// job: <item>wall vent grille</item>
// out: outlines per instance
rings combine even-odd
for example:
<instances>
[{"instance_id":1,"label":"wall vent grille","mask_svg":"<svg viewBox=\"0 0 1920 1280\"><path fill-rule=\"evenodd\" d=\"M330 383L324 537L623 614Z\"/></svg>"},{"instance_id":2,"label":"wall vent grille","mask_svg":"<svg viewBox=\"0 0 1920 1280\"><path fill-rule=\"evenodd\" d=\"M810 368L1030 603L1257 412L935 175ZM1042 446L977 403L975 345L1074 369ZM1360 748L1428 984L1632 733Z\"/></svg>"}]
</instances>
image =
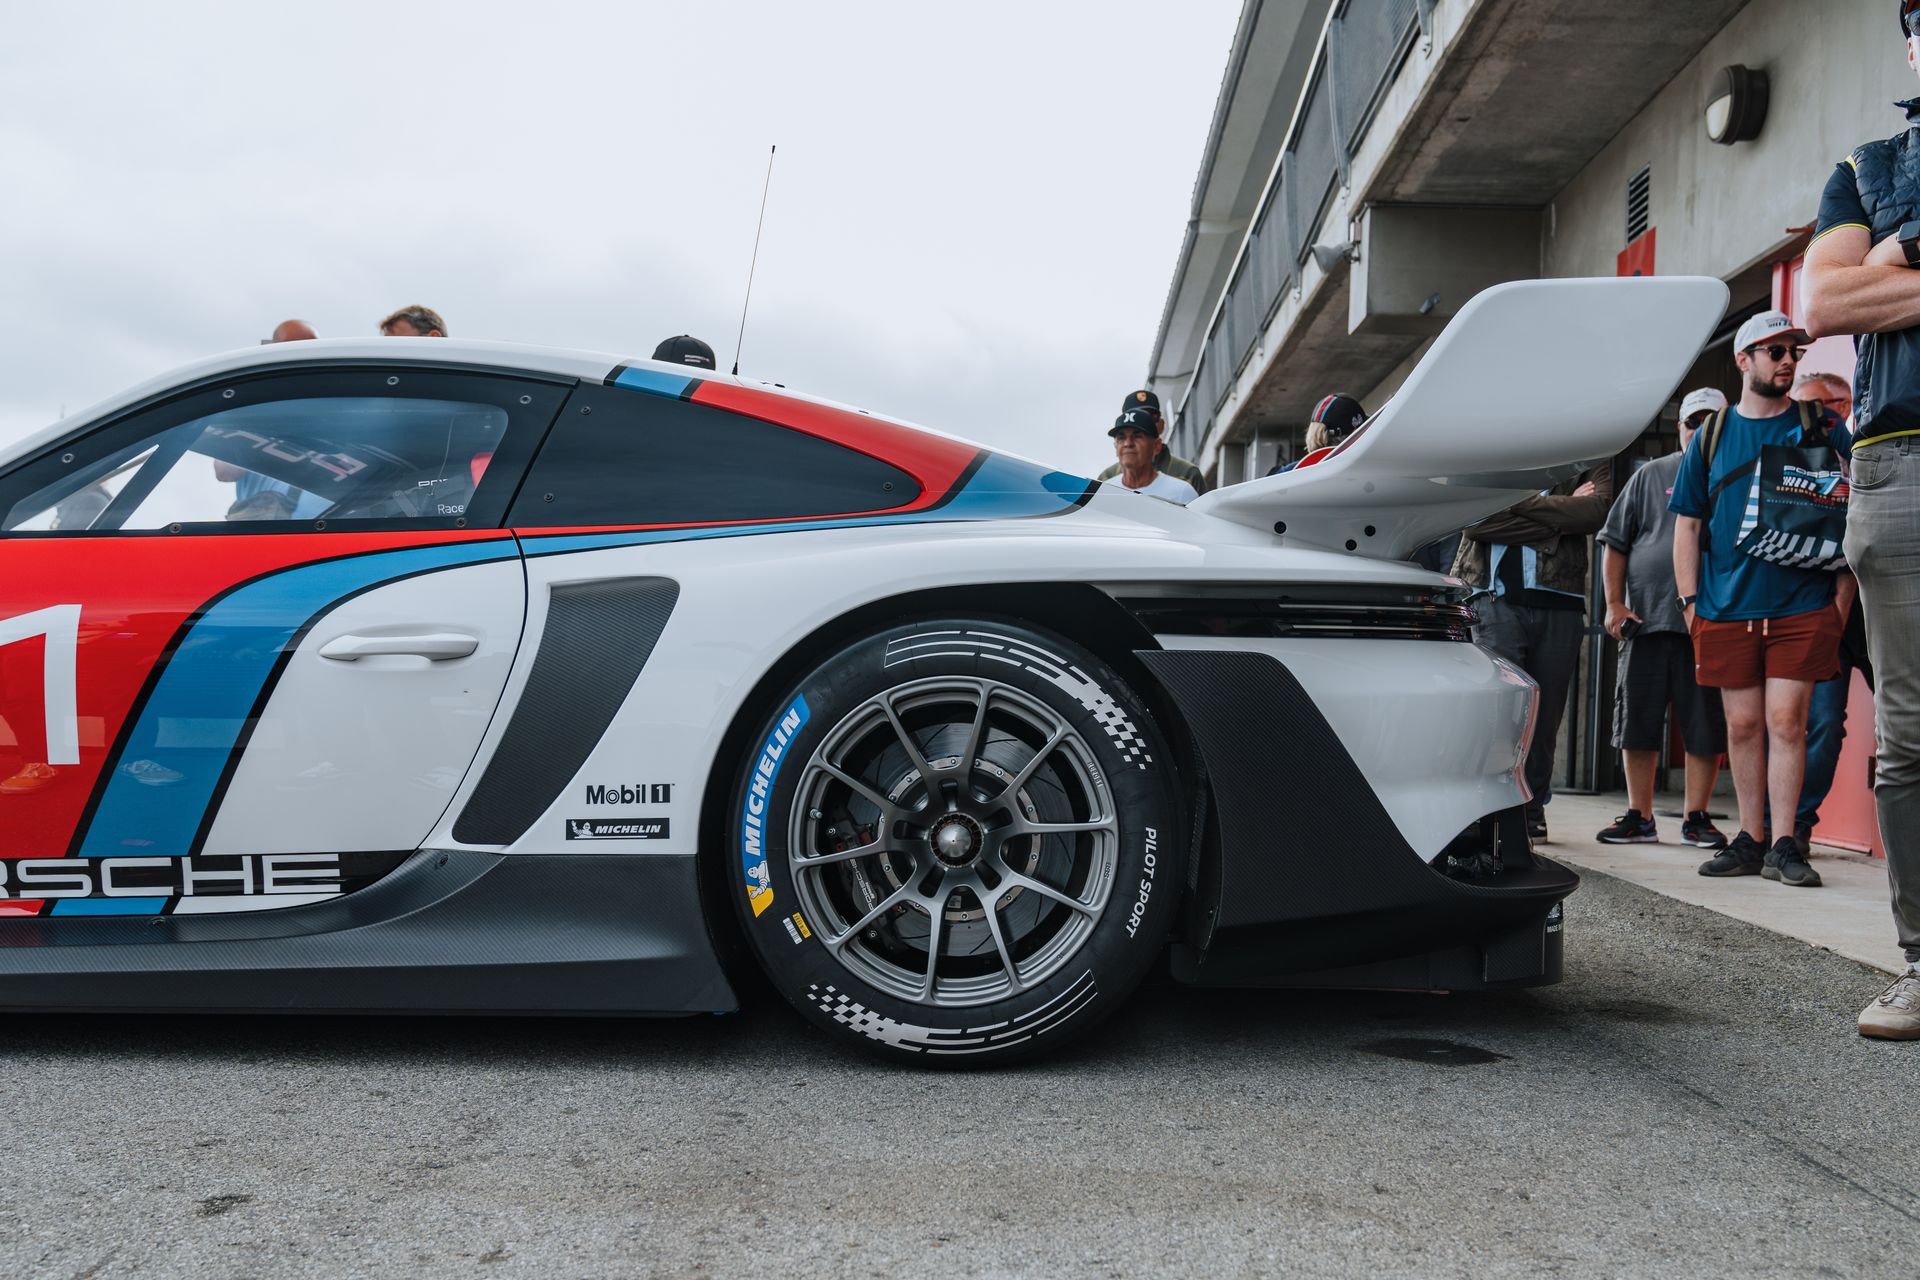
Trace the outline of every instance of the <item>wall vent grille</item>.
<instances>
[{"instance_id":1,"label":"wall vent grille","mask_svg":"<svg viewBox=\"0 0 1920 1280\"><path fill-rule=\"evenodd\" d=\"M1627 186L1627 241L1630 245L1648 230L1650 222L1650 166L1641 170L1630 179Z\"/></svg>"}]
</instances>

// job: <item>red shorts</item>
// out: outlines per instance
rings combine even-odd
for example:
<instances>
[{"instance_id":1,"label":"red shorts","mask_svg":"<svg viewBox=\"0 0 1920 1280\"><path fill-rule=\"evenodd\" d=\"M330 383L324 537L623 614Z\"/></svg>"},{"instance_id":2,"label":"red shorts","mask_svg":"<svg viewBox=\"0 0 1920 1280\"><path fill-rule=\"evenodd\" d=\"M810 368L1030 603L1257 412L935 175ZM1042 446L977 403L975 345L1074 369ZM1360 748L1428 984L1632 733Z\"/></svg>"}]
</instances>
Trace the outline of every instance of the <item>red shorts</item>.
<instances>
[{"instance_id":1,"label":"red shorts","mask_svg":"<svg viewBox=\"0 0 1920 1280\"><path fill-rule=\"evenodd\" d=\"M1696 683L1718 689L1761 686L1768 678L1819 682L1839 673L1838 649L1844 626L1838 610L1831 606L1784 618L1719 623L1696 616L1691 628L1696 660Z\"/></svg>"}]
</instances>

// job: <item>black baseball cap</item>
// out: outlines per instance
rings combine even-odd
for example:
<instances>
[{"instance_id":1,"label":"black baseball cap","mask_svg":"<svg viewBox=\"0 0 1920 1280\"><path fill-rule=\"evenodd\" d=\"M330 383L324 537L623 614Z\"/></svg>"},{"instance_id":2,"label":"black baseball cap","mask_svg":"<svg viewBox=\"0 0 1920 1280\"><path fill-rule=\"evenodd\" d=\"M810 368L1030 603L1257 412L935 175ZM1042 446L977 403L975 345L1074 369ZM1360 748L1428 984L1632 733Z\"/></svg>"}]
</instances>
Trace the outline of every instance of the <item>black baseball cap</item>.
<instances>
[{"instance_id":1,"label":"black baseball cap","mask_svg":"<svg viewBox=\"0 0 1920 1280\"><path fill-rule=\"evenodd\" d=\"M1898 7L1898 19L1903 40L1911 34L1907 23L1908 15L1920 8L1920 0L1900 0Z\"/></svg>"},{"instance_id":2,"label":"black baseball cap","mask_svg":"<svg viewBox=\"0 0 1920 1280\"><path fill-rule=\"evenodd\" d=\"M1115 436L1126 430L1138 430L1157 437L1159 433L1159 416L1156 408L1137 405L1121 413L1108 433L1110 437Z\"/></svg>"},{"instance_id":3,"label":"black baseball cap","mask_svg":"<svg viewBox=\"0 0 1920 1280\"><path fill-rule=\"evenodd\" d=\"M1310 422L1324 424L1335 439L1343 438L1364 421L1367 415L1365 409L1358 400L1350 396L1337 393L1326 397L1318 404L1311 417Z\"/></svg>"},{"instance_id":4,"label":"black baseball cap","mask_svg":"<svg viewBox=\"0 0 1920 1280\"><path fill-rule=\"evenodd\" d=\"M711 369L717 368L713 350L707 343L684 333L662 341L653 352L652 360Z\"/></svg>"},{"instance_id":5,"label":"black baseball cap","mask_svg":"<svg viewBox=\"0 0 1920 1280\"><path fill-rule=\"evenodd\" d=\"M1141 389L1129 393L1123 402L1122 412L1143 407L1151 411L1155 417L1163 417L1160 400L1156 393L1148 389Z\"/></svg>"}]
</instances>

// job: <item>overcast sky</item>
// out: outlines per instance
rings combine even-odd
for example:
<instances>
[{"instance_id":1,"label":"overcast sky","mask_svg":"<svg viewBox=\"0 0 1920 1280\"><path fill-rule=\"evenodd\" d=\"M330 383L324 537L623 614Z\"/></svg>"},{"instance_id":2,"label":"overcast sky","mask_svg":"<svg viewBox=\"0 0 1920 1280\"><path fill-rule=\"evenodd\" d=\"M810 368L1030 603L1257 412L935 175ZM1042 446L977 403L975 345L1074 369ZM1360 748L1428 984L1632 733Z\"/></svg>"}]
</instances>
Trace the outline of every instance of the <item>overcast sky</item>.
<instances>
[{"instance_id":1,"label":"overcast sky","mask_svg":"<svg viewBox=\"0 0 1920 1280\"><path fill-rule=\"evenodd\" d=\"M1145 373L1240 0L1078 0L1074 3L621 3L109 4L14 0L0 55L0 444L193 357L258 342L280 318L304 316L326 337L369 333L388 309L419 301L441 310L454 334L648 355L658 338L685 331L707 338L730 361L769 143L779 146L741 372L945 429L1085 472L1112 459L1104 430Z\"/></svg>"}]
</instances>

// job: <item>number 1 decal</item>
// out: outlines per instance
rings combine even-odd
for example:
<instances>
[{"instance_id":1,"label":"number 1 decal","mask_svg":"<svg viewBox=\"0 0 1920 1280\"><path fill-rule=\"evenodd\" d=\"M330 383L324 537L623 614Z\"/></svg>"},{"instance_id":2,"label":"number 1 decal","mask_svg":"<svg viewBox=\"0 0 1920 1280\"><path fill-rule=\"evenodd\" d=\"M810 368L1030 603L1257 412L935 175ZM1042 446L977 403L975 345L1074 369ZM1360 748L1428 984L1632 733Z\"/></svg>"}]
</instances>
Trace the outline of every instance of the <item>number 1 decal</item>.
<instances>
[{"instance_id":1,"label":"number 1 decal","mask_svg":"<svg viewBox=\"0 0 1920 1280\"><path fill-rule=\"evenodd\" d=\"M66 603L0 621L0 646L38 637L45 637L43 668L45 730L48 765L77 765L80 761L77 708L77 637L81 605Z\"/></svg>"}]
</instances>

